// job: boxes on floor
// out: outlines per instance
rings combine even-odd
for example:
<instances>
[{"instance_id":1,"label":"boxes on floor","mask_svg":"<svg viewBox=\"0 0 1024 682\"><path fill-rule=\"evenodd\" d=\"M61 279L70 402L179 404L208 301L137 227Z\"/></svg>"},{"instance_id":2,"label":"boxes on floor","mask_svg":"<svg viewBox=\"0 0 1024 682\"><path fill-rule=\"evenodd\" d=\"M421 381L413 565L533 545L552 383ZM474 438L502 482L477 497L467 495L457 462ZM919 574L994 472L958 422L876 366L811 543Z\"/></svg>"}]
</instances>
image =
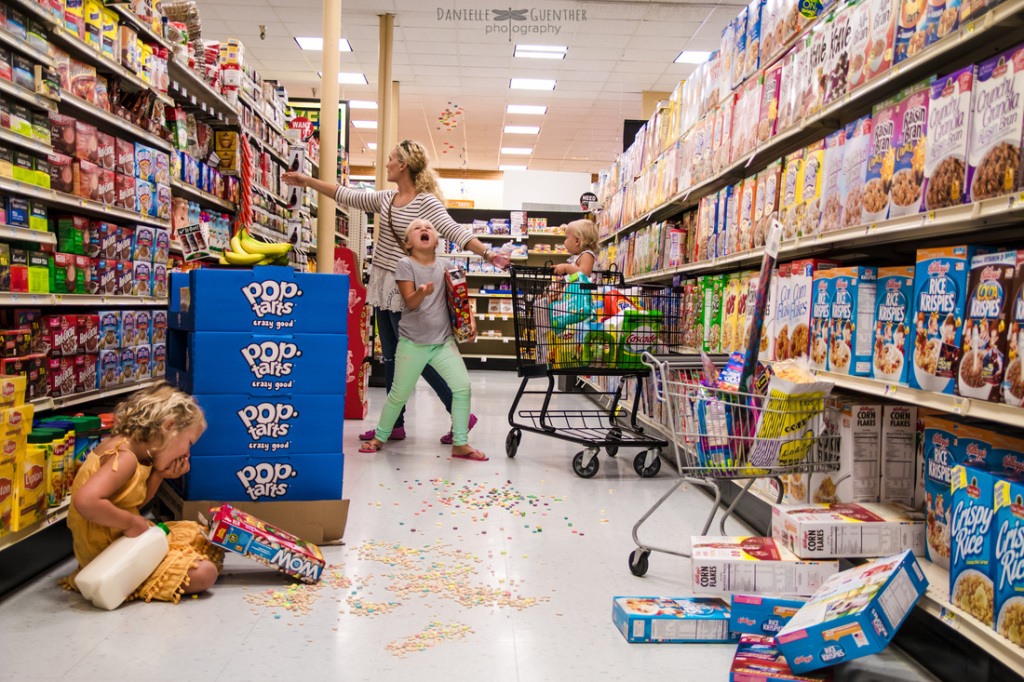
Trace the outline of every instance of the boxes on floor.
<instances>
[{"instance_id":1,"label":"boxes on floor","mask_svg":"<svg viewBox=\"0 0 1024 682\"><path fill-rule=\"evenodd\" d=\"M871 372L871 358L873 346L873 323L876 293L877 268L869 267L834 268L831 272L829 288L831 295L831 301L828 340L828 369L833 372L859 376L869 376Z\"/></svg>"},{"instance_id":2,"label":"boxes on floor","mask_svg":"<svg viewBox=\"0 0 1024 682\"><path fill-rule=\"evenodd\" d=\"M993 535L995 571L994 598L994 627L999 634L1019 647L1024 647L1024 551L1024 483L1019 479L1001 479L996 481L994 487L995 531Z\"/></svg>"},{"instance_id":3,"label":"boxes on floor","mask_svg":"<svg viewBox=\"0 0 1024 682\"><path fill-rule=\"evenodd\" d=\"M911 609L926 590L928 583L920 567L909 550L838 574L828 580L782 630L777 638L780 649L794 671L800 673L817 669L879 652L887 646Z\"/></svg>"},{"instance_id":4,"label":"boxes on floor","mask_svg":"<svg viewBox=\"0 0 1024 682\"><path fill-rule=\"evenodd\" d=\"M999 253L975 255L971 261L960 350L953 368L956 379L956 393L961 396L996 402L1000 401L1007 350L1007 336L1018 252L1007 251Z\"/></svg>"},{"instance_id":5,"label":"boxes on floor","mask_svg":"<svg viewBox=\"0 0 1024 682\"><path fill-rule=\"evenodd\" d=\"M794 673L779 649L775 638L771 636L752 634L745 634L740 637L740 641L730 671L729 682L829 682L834 678L831 669L801 674Z\"/></svg>"},{"instance_id":6,"label":"boxes on floor","mask_svg":"<svg viewBox=\"0 0 1024 682\"><path fill-rule=\"evenodd\" d=\"M987 625L993 624L995 566L994 561L993 524L995 475L981 468L958 463L952 470L952 506L950 532L951 545L950 554L950 602L974 616Z\"/></svg>"},{"instance_id":7,"label":"boxes on floor","mask_svg":"<svg viewBox=\"0 0 1024 682\"><path fill-rule=\"evenodd\" d=\"M916 518L909 510L890 505L864 503L860 504L819 504L773 505L772 536L779 539L798 557L805 559L873 557L908 548L920 556L925 551L924 520Z\"/></svg>"},{"instance_id":8,"label":"boxes on floor","mask_svg":"<svg viewBox=\"0 0 1024 682\"><path fill-rule=\"evenodd\" d=\"M339 449L336 453L240 454L222 454L192 457L190 472L170 483L184 499L193 500L213 499L218 500L281 501L304 501L342 498L344 456Z\"/></svg>"},{"instance_id":9,"label":"boxes on floor","mask_svg":"<svg viewBox=\"0 0 1024 682\"><path fill-rule=\"evenodd\" d=\"M1002 399L1006 404L1019 407L1024 403L1024 374L1022 370L1024 359L1021 354L1024 349L1024 251L1018 251L1018 257L1015 276L1011 294L1011 301L1007 342L1006 366L1002 387Z\"/></svg>"},{"instance_id":10,"label":"boxes on floor","mask_svg":"<svg viewBox=\"0 0 1024 682\"><path fill-rule=\"evenodd\" d=\"M724 601L717 599L685 598L614 597L612 618L615 625L629 643L735 642L738 638L729 632L730 611Z\"/></svg>"},{"instance_id":11,"label":"boxes on floor","mask_svg":"<svg viewBox=\"0 0 1024 682\"><path fill-rule=\"evenodd\" d=\"M881 460L881 441L883 409L879 403L863 403L857 400L840 396L831 396L827 402L830 409L826 411L826 420L836 420L835 429L839 445L839 469L834 472L810 475L811 485L811 502L823 504L865 502L878 502Z\"/></svg>"},{"instance_id":12,"label":"boxes on floor","mask_svg":"<svg viewBox=\"0 0 1024 682\"><path fill-rule=\"evenodd\" d=\"M781 630L807 601L803 599L788 599L745 594L737 594L732 596L730 607L730 631L735 633L774 636Z\"/></svg>"},{"instance_id":13,"label":"boxes on floor","mask_svg":"<svg viewBox=\"0 0 1024 682\"><path fill-rule=\"evenodd\" d=\"M801 561L776 538L750 537L729 537L693 536L692 541L692 587L697 594L729 594L739 592L775 595L810 596L830 576L839 570L837 561Z\"/></svg>"},{"instance_id":14,"label":"boxes on floor","mask_svg":"<svg viewBox=\"0 0 1024 682\"><path fill-rule=\"evenodd\" d=\"M913 337L911 325L913 318L913 291L915 270L913 266L880 268L878 274L874 320L874 336L872 356L872 376L877 379L906 384L909 372L908 361Z\"/></svg>"},{"instance_id":15,"label":"boxes on floor","mask_svg":"<svg viewBox=\"0 0 1024 682\"><path fill-rule=\"evenodd\" d=\"M905 405L882 405L882 419L881 462L880 503L894 503L915 506L914 494L916 465L917 407Z\"/></svg>"}]
</instances>

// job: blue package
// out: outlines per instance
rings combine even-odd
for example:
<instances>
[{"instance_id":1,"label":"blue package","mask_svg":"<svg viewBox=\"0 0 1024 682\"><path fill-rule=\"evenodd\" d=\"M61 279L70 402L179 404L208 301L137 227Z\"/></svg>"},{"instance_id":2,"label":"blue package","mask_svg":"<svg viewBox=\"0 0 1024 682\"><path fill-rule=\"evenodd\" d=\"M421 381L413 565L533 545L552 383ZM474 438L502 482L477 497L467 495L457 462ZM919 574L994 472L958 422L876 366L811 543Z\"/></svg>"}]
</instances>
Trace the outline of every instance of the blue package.
<instances>
[{"instance_id":1,"label":"blue package","mask_svg":"<svg viewBox=\"0 0 1024 682\"><path fill-rule=\"evenodd\" d=\"M807 601L803 600L786 599L748 595L733 595L730 607L730 631L735 633L776 636Z\"/></svg>"},{"instance_id":2,"label":"blue package","mask_svg":"<svg viewBox=\"0 0 1024 682\"><path fill-rule=\"evenodd\" d=\"M979 467L961 464L953 468L951 477L952 505L950 528L950 602L992 627L993 621L995 567L992 531L994 518L994 488L997 476Z\"/></svg>"},{"instance_id":3,"label":"blue package","mask_svg":"<svg viewBox=\"0 0 1024 682\"><path fill-rule=\"evenodd\" d=\"M739 638L729 633L729 608L722 600L710 598L671 598L625 597L613 597L613 623L628 642L662 643L681 642L735 642Z\"/></svg>"},{"instance_id":4,"label":"blue package","mask_svg":"<svg viewBox=\"0 0 1024 682\"><path fill-rule=\"evenodd\" d=\"M303 501L333 499L342 499L344 456L340 451L335 453L293 454L250 454L197 457L190 459L190 472L181 478L167 481L187 500L243 500L257 502Z\"/></svg>"}]
</instances>

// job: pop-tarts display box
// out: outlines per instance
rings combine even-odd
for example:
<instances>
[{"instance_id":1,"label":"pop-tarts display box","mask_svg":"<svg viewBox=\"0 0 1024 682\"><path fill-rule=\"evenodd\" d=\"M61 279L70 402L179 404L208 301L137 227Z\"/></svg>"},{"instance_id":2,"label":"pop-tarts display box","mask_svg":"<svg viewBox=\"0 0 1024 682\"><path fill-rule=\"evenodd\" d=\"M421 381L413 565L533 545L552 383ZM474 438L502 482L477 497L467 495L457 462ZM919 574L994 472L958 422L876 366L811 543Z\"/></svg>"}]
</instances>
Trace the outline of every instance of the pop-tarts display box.
<instances>
[{"instance_id":1,"label":"pop-tarts display box","mask_svg":"<svg viewBox=\"0 0 1024 682\"><path fill-rule=\"evenodd\" d=\"M284 335L302 333L331 334L347 334L347 303L349 299L349 280L347 275L299 273L289 267L260 266L251 270L227 270L203 269L171 274L169 327L189 331L248 331L256 333Z\"/></svg>"},{"instance_id":2,"label":"pop-tarts display box","mask_svg":"<svg viewBox=\"0 0 1024 682\"><path fill-rule=\"evenodd\" d=\"M344 395L292 395L258 396L231 394L221 395L199 394L194 396L205 415L208 423L216 425L191 447L192 456L214 456L232 453L246 452L255 454L261 452L282 455L293 453L339 453L343 451Z\"/></svg>"},{"instance_id":3,"label":"pop-tarts display box","mask_svg":"<svg viewBox=\"0 0 1024 682\"><path fill-rule=\"evenodd\" d=\"M774 637L754 634L743 634L741 638L730 671L729 682L829 682L833 680L832 670L828 669L802 674L794 673L782 654Z\"/></svg>"},{"instance_id":4,"label":"pop-tarts display box","mask_svg":"<svg viewBox=\"0 0 1024 682\"><path fill-rule=\"evenodd\" d=\"M811 596L828 577L839 571L838 561L802 561L777 538L751 537L727 537L693 536L691 554L693 589L697 594L730 594L738 592L780 595Z\"/></svg>"},{"instance_id":5,"label":"pop-tarts display box","mask_svg":"<svg viewBox=\"0 0 1024 682\"><path fill-rule=\"evenodd\" d=\"M950 533L950 602L989 626L993 625L995 568L993 535L995 475L981 468L963 464L953 466L951 478L952 502Z\"/></svg>"},{"instance_id":6,"label":"pop-tarts display box","mask_svg":"<svg viewBox=\"0 0 1024 682\"><path fill-rule=\"evenodd\" d=\"M613 597L613 622L628 642L635 643L736 642L738 637L729 632L730 611L726 603L719 599L688 598Z\"/></svg>"},{"instance_id":7,"label":"pop-tarts display box","mask_svg":"<svg viewBox=\"0 0 1024 682\"><path fill-rule=\"evenodd\" d=\"M304 501L342 498L344 455L340 452L324 454L251 454L193 457L190 461L190 471L184 476L170 482L186 500L281 501Z\"/></svg>"},{"instance_id":8,"label":"pop-tarts display box","mask_svg":"<svg viewBox=\"0 0 1024 682\"><path fill-rule=\"evenodd\" d=\"M772 536L781 540L794 554L804 559L874 557L909 548L916 556L925 554L925 521L923 516L893 505L871 504L806 504L772 505Z\"/></svg>"},{"instance_id":9,"label":"pop-tarts display box","mask_svg":"<svg viewBox=\"0 0 1024 682\"><path fill-rule=\"evenodd\" d=\"M187 393L210 394L222 392L244 392L251 395L306 394L335 394L345 382L348 336L320 334L273 335L221 332L202 332L188 333L171 329L168 350L168 381Z\"/></svg>"},{"instance_id":10,"label":"pop-tarts display box","mask_svg":"<svg viewBox=\"0 0 1024 682\"><path fill-rule=\"evenodd\" d=\"M787 599L743 594L745 595L733 595L730 606L730 631L735 633L774 636L778 634L806 602L806 600Z\"/></svg>"},{"instance_id":11,"label":"pop-tarts display box","mask_svg":"<svg viewBox=\"0 0 1024 682\"><path fill-rule=\"evenodd\" d=\"M910 550L875 561L838 574L829 579L786 625L776 638L782 653L794 672L803 673L880 652L888 645L912 608L925 592L928 582Z\"/></svg>"},{"instance_id":12,"label":"pop-tarts display box","mask_svg":"<svg viewBox=\"0 0 1024 682\"><path fill-rule=\"evenodd\" d=\"M1004 478L996 481L994 489L995 523L994 541L995 547L995 579L994 624L996 631L1019 647L1024 647L1024 548L1024 478Z\"/></svg>"}]
</instances>

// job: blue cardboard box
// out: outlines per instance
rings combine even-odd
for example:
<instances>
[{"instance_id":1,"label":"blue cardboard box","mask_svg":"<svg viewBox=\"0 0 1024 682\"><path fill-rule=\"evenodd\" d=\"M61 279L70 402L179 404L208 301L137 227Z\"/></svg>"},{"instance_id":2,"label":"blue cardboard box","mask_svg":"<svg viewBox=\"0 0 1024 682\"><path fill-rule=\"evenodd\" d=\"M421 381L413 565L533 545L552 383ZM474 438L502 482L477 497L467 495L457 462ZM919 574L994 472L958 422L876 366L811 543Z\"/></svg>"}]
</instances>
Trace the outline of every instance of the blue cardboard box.
<instances>
[{"instance_id":1,"label":"blue cardboard box","mask_svg":"<svg viewBox=\"0 0 1024 682\"><path fill-rule=\"evenodd\" d=\"M996 482L994 492L995 514L995 579L994 625L997 632L1018 646L1024 646L1024 632L1020 627L1021 615L1024 610L1024 526L1024 478L1002 478Z\"/></svg>"},{"instance_id":2,"label":"blue cardboard box","mask_svg":"<svg viewBox=\"0 0 1024 682\"><path fill-rule=\"evenodd\" d=\"M733 595L730 607L730 631L735 633L776 636L806 602L802 600L785 599L752 595Z\"/></svg>"},{"instance_id":3,"label":"blue cardboard box","mask_svg":"<svg viewBox=\"0 0 1024 682\"><path fill-rule=\"evenodd\" d=\"M191 458L189 474L170 482L186 500L249 501L298 501L342 499L344 455L340 452L322 454L260 454L226 455Z\"/></svg>"},{"instance_id":4,"label":"blue cardboard box","mask_svg":"<svg viewBox=\"0 0 1024 682\"><path fill-rule=\"evenodd\" d=\"M349 293L348 275L298 273L290 267L261 266L251 270L224 270L204 269L171 274L169 327L188 331L248 331L266 334L346 334Z\"/></svg>"},{"instance_id":5,"label":"blue cardboard box","mask_svg":"<svg viewBox=\"0 0 1024 682\"><path fill-rule=\"evenodd\" d=\"M877 653L886 647L929 584L911 551L907 551L839 573L828 580L776 636L779 647L794 672L802 673Z\"/></svg>"},{"instance_id":6,"label":"blue cardboard box","mask_svg":"<svg viewBox=\"0 0 1024 682\"><path fill-rule=\"evenodd\" d=\"M628 642L661 643L696 642L735 642L738 638L729 632L729 609L723 600L711 598L661 598L639 597L613 597L613 622Z\"/></svg>"},{"instance_id":7,"label":"blue cardboard box","mask_svg":"<svg viewBox=\"0 0 1024 682\"><path fill-rule=\"evenodd\" d=\"M952 507L950 527L950 602L991 626L993 622L995 566L993 536L995 475L979 467L959 463L951 471Z\"/></svg>"},{"instance_id":8,"label":"blue cardboard box","mask_svg":"<svg viewBox=\"0 0 1024 682\"><path fill-rule=\"evenodd\" d=\"M272 453L280 456L295 452L315 454L343 452L344 395L289 395L259 396L234 394L222 395L199 394L194 396L211 427L191 448L192 456L218 456L227 453Z\"/></svg>"}]
</instances>

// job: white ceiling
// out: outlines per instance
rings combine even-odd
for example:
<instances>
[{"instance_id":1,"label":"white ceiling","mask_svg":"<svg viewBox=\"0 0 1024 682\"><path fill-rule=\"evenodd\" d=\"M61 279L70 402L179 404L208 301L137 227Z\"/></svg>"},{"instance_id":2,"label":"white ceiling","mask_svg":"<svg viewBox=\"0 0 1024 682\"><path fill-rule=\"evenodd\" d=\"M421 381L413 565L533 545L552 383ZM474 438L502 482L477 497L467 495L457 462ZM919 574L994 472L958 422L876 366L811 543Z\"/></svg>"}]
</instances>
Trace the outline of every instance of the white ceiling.
<instances>
[{"instance_id":1,"label":"white ceiling","mask_svg":"<svg viewBox=\"0 0 1024 682\"><path fill-rule=\"evenodd\" d=\"M353 52L341 54L341 71L364 72L369 85L340 85L342 99L371 100L377 97L379 14L395 14L393 77L399 84L399 139L413 138L426 144L438 168L497 171L499 164L526 164L529 169L593 173L607 167L621 150L622 120L641 118L641 91L672 91L695 67L672 62L681 50L717 50L722 29L739 11L741 0L717 3L668 0L535 0L512 9L545 10L586 10L585 21L525 21L515 25L554 25L559 33L518 37L486 32L496 21L451 21L439 19L439 10L490 10L493 19L493 3L480 0L342 0L342 36L350 41ZM204 40L239 38L245 46L245 58L264 77L281 81L293 97L309 97L320 86L321 52L302 52L293 37L322 35L322 6L319 0L198 0ZM515 43L569 46L565 60L516 59L512 57ZM372 165L375 154L365 144L375 141L376 131L350 128L353 165ZM555 91L509 90L510 77L557 79ZM509 115L504 109L508 103L547 105L545 116ZM437 120L451 103L464 109L459 126L449 131ZM503 134L503 125L540 125L538 135ZM532 147L531 156L500 155L501 147ZM376 110L353 111L353 118L376 119ZM260 39L260 25L266 25L266 38Z\"/></svg>"}]
</instances>

